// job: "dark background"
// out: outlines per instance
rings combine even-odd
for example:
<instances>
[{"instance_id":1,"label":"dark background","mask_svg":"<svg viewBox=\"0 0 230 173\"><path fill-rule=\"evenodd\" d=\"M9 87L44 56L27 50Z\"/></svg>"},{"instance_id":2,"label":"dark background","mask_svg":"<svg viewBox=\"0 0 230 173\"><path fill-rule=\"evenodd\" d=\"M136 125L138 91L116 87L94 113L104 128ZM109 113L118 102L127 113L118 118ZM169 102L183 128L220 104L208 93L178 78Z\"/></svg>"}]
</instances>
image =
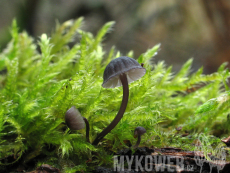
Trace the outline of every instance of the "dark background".
<instances>
[{"instance_id":1,"label":"dark background","mask_svg":"<svg viewBox=\"0 0 230 173\"><path fill-rule=\"evenodd\" d=\"M117 21L114 29L107 37L104 43L105 50L109 50L113 44L124 55L133 49L135 58L156 44L161 43L161 49L158 54L154 59L155 62L163 60L169 65L173 65L173 70L177 72L184 62L193 57L194 59L193 69L195 70L204 65L204 72L207 73L215 72L220 65L230 59L230 0L0 0L0 49L3 50L10 39L9 29L13 18L16 18L21 31L25 30L31 35L38 39L42 33L47 33L50 35L55 28L55 24L58 20L61 23L70 19L75 19L81 16L85 18L82 29L92 32L95 35L105 22L112 21Z\"/></svg>"}]
</instances>

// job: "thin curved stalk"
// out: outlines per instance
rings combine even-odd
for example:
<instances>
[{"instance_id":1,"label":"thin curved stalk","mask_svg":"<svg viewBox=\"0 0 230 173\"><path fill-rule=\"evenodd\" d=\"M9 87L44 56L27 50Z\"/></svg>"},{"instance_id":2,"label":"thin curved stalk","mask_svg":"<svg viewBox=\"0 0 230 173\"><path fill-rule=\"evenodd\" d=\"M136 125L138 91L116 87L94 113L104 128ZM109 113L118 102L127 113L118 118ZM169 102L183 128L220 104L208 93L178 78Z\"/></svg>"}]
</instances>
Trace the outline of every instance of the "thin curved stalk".
<instances>
[{"instance_id":1,"label":"thin curved stalk","mask_svg":"<svg viewBox=\"0 0 230 173\"><path fill-rule=\"evenodd\" d=\"M121 105L119 110L116 116L112 122L99 134L93 142L92 144L95 145L97 145L103 137L107 135L118 123L121 119L122 118L127 106L129 94L129 90L128 83L127 79L126 74L121 74L119 77L122 83L123 89L123 97Z\"/></svg>"},{"instance_id":2,"label":"thin curved stalk","mask_svg":"<svg viewBox=\"0 0 230 173\"><path fill-rule=\"evenodd\" d=\"M138 135L138 139L136 143L132 148L135 149L139 146L141 139L141 135Z\"/></svg>"},{"instance_id":3,"label":"thin curved stalk","mask_svg":"<svg viewBox=\"0 0 230 173\"><path fill-rule=\"evenodd\" d=\"M84 122L85 120L86 128L86 138L87 142L91 143L90 142L89 137L89 133L90 129L88 120L84 117L83 118Z\"/></svg>"}]
</instances>

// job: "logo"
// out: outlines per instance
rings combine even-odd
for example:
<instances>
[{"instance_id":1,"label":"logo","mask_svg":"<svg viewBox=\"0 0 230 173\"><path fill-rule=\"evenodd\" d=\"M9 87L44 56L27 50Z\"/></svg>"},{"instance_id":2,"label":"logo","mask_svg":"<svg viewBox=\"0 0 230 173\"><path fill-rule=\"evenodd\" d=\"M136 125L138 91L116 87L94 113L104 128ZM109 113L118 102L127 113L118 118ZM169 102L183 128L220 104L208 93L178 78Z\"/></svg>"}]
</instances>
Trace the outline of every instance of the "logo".
<instances>
[{"instance_id":1,"label":"logo","mask_svg":"<svg viewBox=\"0 0 230 173\"><path fill-rule=\"evenodd\" d=\"M161 172L165 171L170 172L181 171L189 168L185 168L184 161L183 157L174 157L163 155L154 155L156 156L150 155L144 155L146 156L140 155L142 156L136 155L129 156L127 155L122 155L120 156L115 156L114 159L114 171L119 171L117 172L124 171L129 171L133 170L138 171L151 171L155 170L157 172ZM191 166L188 170L193 171L193 169Z\"/></svg>"},{"instance_id":2,"label":"logo","mask_svg":"<svg viewBox=\"0 0 230 173\"><path fill-rule=\"evenodd\" d=\"M222 147L222 145L220 144L214 148L211 146L209 141L206 135L202 133L199 135L195 145L196 149L194 152L195 152L195 156L194 158L197 165L200 166L200 173L202 172L202 168L205 162L206 162L209 164L210 168L210 173L211 173L213 167L216 167L219 173L224 167L226 162L226 153Z\"/></svg>"},{"instance_id":3,"label":"logo","mask_svg":"<svg viewBox=\"0 0 230 173\"><path fill-rule=\"evenodd\" d=\"M202 172L203 165L210 166L210 173L215 166L219 173L223 169L226 163L226 153L221 144L215 147L211 146L210 138L208 138L205 134L201 133L196 140L194 154L194 159L195 163L190 164L188 161L188 157L182 153L187 153L183 151L181 153L178 151L171 155L161 150L162 152L155 151L149 155L135 155L114 155L114 163L113 167L115 171L121 172L132 171L132 170L146 172L150 171L161 172L167 171L168 172L180 172L185 171L192 172L196 169L200 167L200 173Z\"/></svg>"}]
</instances>

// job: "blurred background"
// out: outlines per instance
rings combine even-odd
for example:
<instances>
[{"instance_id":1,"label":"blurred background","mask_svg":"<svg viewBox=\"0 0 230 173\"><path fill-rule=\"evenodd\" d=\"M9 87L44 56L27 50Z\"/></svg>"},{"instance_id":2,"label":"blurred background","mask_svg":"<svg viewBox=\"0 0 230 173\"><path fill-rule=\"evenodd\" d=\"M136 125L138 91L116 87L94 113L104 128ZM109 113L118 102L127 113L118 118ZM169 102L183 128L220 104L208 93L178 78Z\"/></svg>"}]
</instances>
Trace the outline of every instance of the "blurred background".
<instances>
[{"instance_id":1,"label":"blurred background","mask_svg":"<svg viewBox=\"0 0 230 173\"><path fill-rule=\"evenodd\" d=\"M205 74L215 72L222 63L230 60L230 0L113 0L20 0L0 0L0 49L3 50L11 37L9 30L13 19L16 18L20 29L20 31L25 30L31 35L37 39L43 33L51 34L55 28L56 22L62 23L67 20L71 19L75 19L81 16L85 17L83 29L90 32L95 35L102 25L109 21L117 21L114 29L107 37L104 42L105 50L109 50L113 44L124 55L133 49L134 53L134 57L136 58L150 48L159 43L161 44L161 48L157 56L153 57L155 62L164 60L167 65L173 65L173 70L178 71L185 62L190 58L194 58L194 62L193 67L194 71L203 65Z\"/></svg>"}]
</instances>

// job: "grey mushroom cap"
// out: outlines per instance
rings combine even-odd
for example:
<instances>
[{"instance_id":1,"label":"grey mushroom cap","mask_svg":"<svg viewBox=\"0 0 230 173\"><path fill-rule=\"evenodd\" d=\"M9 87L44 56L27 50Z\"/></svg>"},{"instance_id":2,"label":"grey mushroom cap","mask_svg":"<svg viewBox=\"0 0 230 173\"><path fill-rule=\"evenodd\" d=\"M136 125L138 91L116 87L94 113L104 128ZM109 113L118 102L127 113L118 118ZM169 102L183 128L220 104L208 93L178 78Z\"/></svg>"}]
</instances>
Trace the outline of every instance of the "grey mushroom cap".
<instances>
[{"instance_id":1,"label":"grey mushroom cap","mask_svg":"<svg viewBox=\"0 0 230 173\"><path fill-rule=\"evenodd\" d=\"M146 133L146 129L144 127L138 126L140 127L136 127L134 133L134 135L144 135L142 134Z\"/></svg>"},{"instance_id":2,"label":"grey mushroom cap","mask_svg":"<svg viewBox=\"0 0 230 173\"><path fill-rule=\"evenodd\" d=\"M68 110L67 111L65 115L65 121L68 127L72 130L79 130L85 128L85 122L79 111L73 106Z\"/></svg>"},{"instance_id":3,"label":"grey mushroom cap","mask_svg":"<svg viewBox=\"0 0 230 173\"><path fill-rule=\"evenodd\" d=\"M113 88L118 87L122 85L120 80L119 77L120 74L125 73L127 76L128 84L142 77L146 73L146 69L141 66L135 59L124 56L112 60L105 69L103 77L104 81L102 85L105 88Z\"/></svg>"}]
</instances>

